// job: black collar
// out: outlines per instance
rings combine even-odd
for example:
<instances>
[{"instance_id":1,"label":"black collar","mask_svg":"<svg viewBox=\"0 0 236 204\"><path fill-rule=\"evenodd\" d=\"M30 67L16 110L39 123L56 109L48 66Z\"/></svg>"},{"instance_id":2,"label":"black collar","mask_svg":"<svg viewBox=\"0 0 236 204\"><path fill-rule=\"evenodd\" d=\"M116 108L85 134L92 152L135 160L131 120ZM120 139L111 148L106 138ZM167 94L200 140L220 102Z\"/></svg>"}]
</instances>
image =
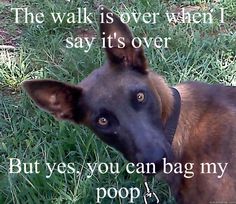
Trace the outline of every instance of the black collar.
<instances>
[{"instance_id":1,"label":"black collar","mask_svg":"<svg viewBox=\"0 0 236 204\"><path fill-rule=\"evenodd\" d=\"M179 119L180 112L181 106L181 98L179 93L178 90L172 87L171 89L173 94L174 100L173 110L172 110L171 114L168 118L165 125L164 130L165 134L167 137L171 145L173 141L173 140L177 127Z\"/></svg>"}]
</instances>

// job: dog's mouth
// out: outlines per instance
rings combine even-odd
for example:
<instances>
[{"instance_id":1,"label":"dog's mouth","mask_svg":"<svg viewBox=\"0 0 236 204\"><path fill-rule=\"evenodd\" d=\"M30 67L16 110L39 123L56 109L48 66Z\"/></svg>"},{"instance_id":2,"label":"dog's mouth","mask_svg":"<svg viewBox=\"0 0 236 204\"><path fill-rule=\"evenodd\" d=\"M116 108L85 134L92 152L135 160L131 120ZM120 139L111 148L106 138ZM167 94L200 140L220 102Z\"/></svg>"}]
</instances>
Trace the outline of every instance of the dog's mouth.
<instances>
[{"instance_id":1,"label":"dog's mouth","mask_svg":"<svg viewBox=\"0 0 236 204\"><path fill-rule=\"evenodd\" d=\"M136 172L140 174L142 174L146 176L153 176L163 171L163 159L159 160L155 162L143 162L139 161L141 162L136 162L134 163L136 168Z\"/></svg>"},{"instance_id":2,"label":"dog's mouth","mask_svg":"<svg viewBox=\"0 0 236 204\"><path fill-rule=\"evenodd\" d=\"M172 162L173 160L172 154L169 150L169 152L162 151L158 149L158 151L152 151L150 152L152 153L144 155L146 154L137 155L136 160L136 166L138 170L141 169L143 174L146 175L154 175L159 173L163 171L164 163L167 162Z\"/></svg>"},{"instance_id":3,"label":"dog's mouth","mask_svg":"<svg viewBox=\"0 0 236 204\"><path fill-rule=\"evenodd\" d=\"M163 160L160 161L147 163L144 163L143 174L146 175L151 175L149 176L157 174L163 170Z\"/></svg>"}]
</instances>

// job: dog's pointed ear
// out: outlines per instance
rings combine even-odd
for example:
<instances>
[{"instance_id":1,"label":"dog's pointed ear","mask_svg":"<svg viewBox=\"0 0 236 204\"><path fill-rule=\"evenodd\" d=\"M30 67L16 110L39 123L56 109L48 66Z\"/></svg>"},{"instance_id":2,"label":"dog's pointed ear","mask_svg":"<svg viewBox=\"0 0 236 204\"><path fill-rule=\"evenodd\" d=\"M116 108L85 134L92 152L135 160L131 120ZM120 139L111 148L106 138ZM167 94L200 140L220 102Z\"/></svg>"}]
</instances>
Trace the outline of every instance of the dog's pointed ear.
<instances>
[{"instance_id":1,"label":"dog's pointed ear","mask_svg":"<svg viewBox=\"0 0 236 204\"><path fill-rule=\"evenodd\" d=\"M145 74L147 73L147 64L146 60L142 46L138 46L137 42L133 38L132 32L130 30L127 25L122 22L119 17L110 11L110 10L103 6L100 6L99 11L100 9L100 30L102 41L106 51L109 61L114 64L118 64L125 68L131 68Z\"/></svg>"},{"instance_id":2,"label":"dog's pointed ear","mask_svg":"<svg viewBox=\"0 0 236 204\"><path fill-rule=\"evenodd\" d=\"M79 106L82 93L82 89L81 88L57 81L51 80L30 80L23 82L23 88L33 100L36 104L38 106L44 110L52 114L55 118L69 120L75 122L80 122L84 115L81 110Z\"/></svg>"}]
</instances>

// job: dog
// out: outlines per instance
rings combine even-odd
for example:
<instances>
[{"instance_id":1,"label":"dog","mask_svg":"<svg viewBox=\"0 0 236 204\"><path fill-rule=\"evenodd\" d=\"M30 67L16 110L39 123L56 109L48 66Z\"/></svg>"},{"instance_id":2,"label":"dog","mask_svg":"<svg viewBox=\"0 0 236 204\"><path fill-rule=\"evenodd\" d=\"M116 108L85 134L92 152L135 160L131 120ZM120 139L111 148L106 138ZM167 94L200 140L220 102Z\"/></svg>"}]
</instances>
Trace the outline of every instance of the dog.
<instances>
[{"instance_id":1,"label":"dog","mask_svg":"<svg viewBox=\"0 0 236 204\"><path fill-rule=\"evenodd\" d=\"M100 22L100 31L105 40L105 50L108 60L104 65L94 71L78 85L74 85L54 80L28 80L23 83L24 89L38 106L58 119L68 120L78 124L82 124L92 129L99 138L122 153L125 158L134 163L155 163L159 171L162 171L163 158L183 164L187 162L192 162L196 165L195 174L191 179L184 178L182 174L175 174L165 175L178 203L185 204L200 204L214 202L236 202L236 87L213 85L197 82L186 82L173 87L169 87L162 76L158 75L148 68L148 64L142 47L131 46L133 35L127 25L121 22L118 16L113 13L113 23ZM201 173L199 166L202 162L215 163L219 162L228 164L223 176L219 179L215 174ZM112 11L105 8L99 10L105 16ZM123 39L123 47L119 48L119 39ZM114 32L117 37L108 41L109 36L114 36Z\"/></svg>"}]
</instances>

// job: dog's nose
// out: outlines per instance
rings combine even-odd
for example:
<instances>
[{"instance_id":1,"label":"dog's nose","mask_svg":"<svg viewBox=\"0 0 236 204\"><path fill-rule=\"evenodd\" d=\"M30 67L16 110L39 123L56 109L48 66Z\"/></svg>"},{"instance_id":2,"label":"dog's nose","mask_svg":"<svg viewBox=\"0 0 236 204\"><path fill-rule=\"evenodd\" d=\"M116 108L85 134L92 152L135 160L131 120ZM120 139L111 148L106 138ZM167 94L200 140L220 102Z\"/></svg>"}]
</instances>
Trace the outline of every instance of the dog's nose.
<instances>
[{"instance_id":1,"label":"dog's nose","mask_svg":"<svg viewBox=\"0 0 236 204\"><path fill-rule=\"evenodd\" d=\"M154 163L156 164L161 163L163 158L166 157L165 151L161 148L160 148L154 147L156 148L149 148L137 153L137 158L138 162L147 163Z\"/></svg>"},{"instance_id":2,"label":"dog's nose","mask_svg":"<svg viewBox=\"0 0 236 204\"><path fill-rule=\"evenodd\" d=\"M165 151L164 150L160 148L156 148L152 149L150 148L141 153L140 151L137 155L137 161L144 164L144 174L148 175L152 175L157 173L163 169L163 158L166 157Z\"/></svg>"}]
</instances>

